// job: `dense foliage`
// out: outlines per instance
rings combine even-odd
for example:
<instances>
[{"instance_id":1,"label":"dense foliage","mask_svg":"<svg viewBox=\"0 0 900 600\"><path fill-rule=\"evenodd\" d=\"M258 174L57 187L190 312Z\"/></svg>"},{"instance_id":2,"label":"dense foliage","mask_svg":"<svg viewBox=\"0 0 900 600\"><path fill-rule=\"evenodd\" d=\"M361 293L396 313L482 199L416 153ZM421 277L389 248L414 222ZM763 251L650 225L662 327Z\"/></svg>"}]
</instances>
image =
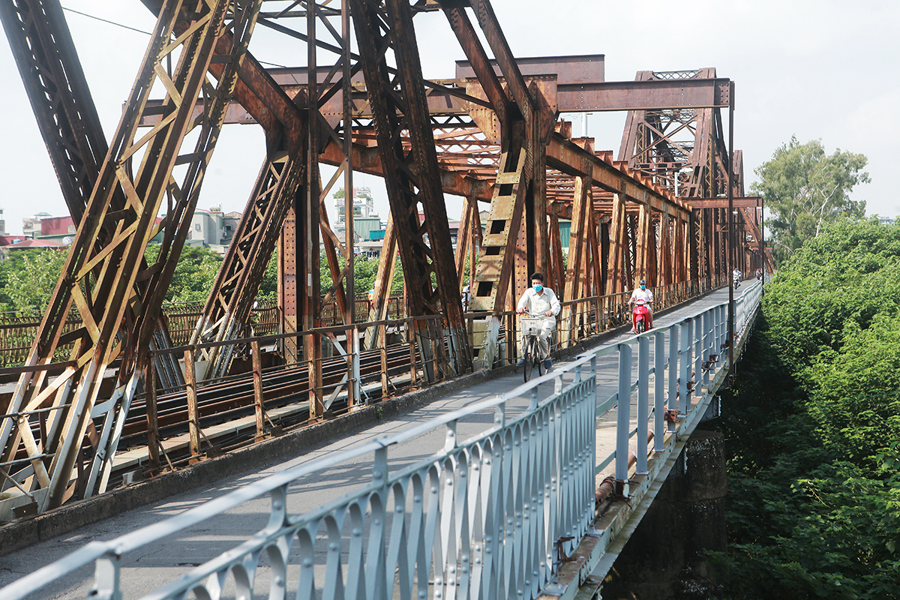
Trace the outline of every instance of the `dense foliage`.
<instances>
[{"instance_id":1,"label":"dense foliage","mask_svg":"<svg viewBox=\"0 0 900 600\"><path fill-rule=\"evenodd\" d=\"M845 216L860 217L865 216L865 202L850 199L849 194L857 184L869 182L869 174L863 171L867 163L865 155L838 150L828 156L820 139L801 144L793 136L789 143L776 150L772 158L754 171L760 179L751 186L752 193L763 196L766 208L773 216L767 222L779 261L789 256L808 239L816 237L824 224L833 222Z\"/></svg>"},{"instance_id":2,"label":"dense foliage","mask_svg":"<svg viewBox=\"0 0 900 600\"><path fill-rule=\"evenodd\" d=\"M0 312L11 311L44 310L55 287L67 255L67 250L51 250L23 249L9 253L8 259L0 260ZM166 301L176 303L206 301L222 263L223 258L207 248L185 246L182 251L166 296ZM374 286L379 260L360 256L355 259L355 287L358 295L363 295ZM262 280L258 294L259 299L274 300L277 294L277 254L271 258ZM320 261L321 290L324 296L333 285L329 268L323 251ZM403 271L398 259L391 290L396 293L403 291ZM146 256L149 263L155 262L159 249L159 245L152 245L147 248ZM344 261L340 259L340 269L344 268Z\"/></svg>"},{"instance_id":3,"label":"dense foliage","mask_svg":"<svg viewBox=\"0 0 900 600\"><path fill-rule=\"evenodd\" d=\"M67 256L67 250L55 250L23 249L9 252L7 258L0 261L0 312L18 310L43 310L56 286L61 271Z\"/></svg>"},{"instance_id":4,"label":"dense foliage","mask_svg":"<svg viewBox=\"0 0 900 600\"><path fill-rule=\"evenodd\" d=\"M844 220L826 226L785 264L767 289L757 331L749 343L734 387L722 398L726 403L721 427L729 440L729 553L717 558L727 599L812 598L877 600L900 597L900 325L900 225L880 226L876 220Z\"/></svg>"}]
</instances>

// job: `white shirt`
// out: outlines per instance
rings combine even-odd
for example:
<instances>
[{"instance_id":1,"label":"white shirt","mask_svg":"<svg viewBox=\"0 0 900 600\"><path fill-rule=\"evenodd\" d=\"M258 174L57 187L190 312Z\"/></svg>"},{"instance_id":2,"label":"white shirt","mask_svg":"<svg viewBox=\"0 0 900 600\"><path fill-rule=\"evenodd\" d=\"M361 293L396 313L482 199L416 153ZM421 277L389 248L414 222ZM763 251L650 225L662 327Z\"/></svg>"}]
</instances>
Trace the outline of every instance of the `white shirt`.
<instances>
[{"instance_id":1,"label":"white shirt","mask_svg":"<svg viewBox=\"0 0 900 600\"><path fill-rule=\"evenodd\" d=\"M637 287L633 292L631 296L631 301L634 302L648 303L652 303L654 299L653 293L648 289L643 290Z\"/></svg>"},{"instance_id":2,"label":"white shirt","mask_svg":"<svg viewBox=\"0 0 900 600\"><path fill-rule=\"evenodd\" d=\"M552 311L554 316L558 315L561 309L561 306L554 292L550 288L544 287L541 294L538 294L533 287L529 287L524 293L518 303L517 308L524 309L531 315L538 315L545 316L547 311Z\"/></svg>"}]
</instances>

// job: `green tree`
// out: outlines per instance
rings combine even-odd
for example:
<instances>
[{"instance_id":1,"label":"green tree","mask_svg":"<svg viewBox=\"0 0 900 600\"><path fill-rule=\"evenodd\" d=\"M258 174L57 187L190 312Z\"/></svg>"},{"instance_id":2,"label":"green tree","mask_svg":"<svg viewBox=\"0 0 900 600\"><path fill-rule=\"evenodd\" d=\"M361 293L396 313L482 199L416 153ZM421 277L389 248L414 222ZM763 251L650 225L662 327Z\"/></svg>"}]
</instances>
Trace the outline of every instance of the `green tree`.
<instances>
[{"instance_id":1,"label":"green tree","mask_svg":"<svg viewBox=\"0 0 900 600\"><path fill-rule=\"evenodd\" d=\"M193 246L185 246L182 251L166 295L166 302L201 302L206 300L213 286L223 259L211 250L205 248ZM153 245L148 247L146 254L150 264L154 261L159 250L158 245Z\"/></svg>"},{"instance_id":2,"label":"green tree","mask_svg":"<svg viewBox=\"0 0 900 600\"><path fill-rule=\"evenodd\" d=\"M842 216L864 217L865 213L865 201L853 201L849 196L855 185L870 182L868 173L864 171L868 160L865 156L838 149L831 155L826 154L821 140L814 140L801 145L793 136L789 142L776 150L771 159L754 170L760 180L751 186L751 193L762 196L773 217L767 221L776 249L776 257L780 260L790 256L808 239L816 237L821 232L823 224L835 221Z\"/></svg>"},{"instance_id":3,"label":"green tree","mask_svg":"<svg viewBox=\"0 0 900 600\"><path fill-rule=\"evenodd\" d=\"M64 249L39 250L35 249L10 251L9 257L0 263L0 310L44 310L57 283L68 252Z\"/></svg>"},{"instance_id":4,"label":"green tree","mask_svg":"<svg viewBox=\"0 0 900 600\"><path fill-rule=\"evenodd\" d=\"M782 268L767 290L757 328L747 347L739 376L730 390L724 393L721 427L729 441L728 553L717 557L726 599L825 598L868 600L897 597L900 589L900 483L900 354L900 225L882 226L875 220L844 219L822 226L818 236L804 244Z\"/></svg>"}]
</instances>

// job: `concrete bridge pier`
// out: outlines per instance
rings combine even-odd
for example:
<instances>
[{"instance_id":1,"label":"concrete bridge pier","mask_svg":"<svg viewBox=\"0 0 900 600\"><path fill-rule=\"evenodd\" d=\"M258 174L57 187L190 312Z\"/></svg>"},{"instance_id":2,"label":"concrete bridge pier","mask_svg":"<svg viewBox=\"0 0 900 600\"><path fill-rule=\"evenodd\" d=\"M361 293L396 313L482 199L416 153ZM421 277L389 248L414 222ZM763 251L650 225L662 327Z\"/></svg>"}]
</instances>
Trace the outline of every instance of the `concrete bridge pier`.
<instances>
[{"instance_id":1,"label":"concrete bridge pier","mask_svg":"<svg viewBox=\"0 0 900 600\"><path fill-rule=\"evenodd\" d=\"M724 502L727 488L724 438L721 433L697 430L692 435L656 498L611 569L600 594L603 600L696 600L709 598L712 592L708 562L704 558L705 551L724 551L726 547L726 528Z\"/></svg>"}]
</instances>

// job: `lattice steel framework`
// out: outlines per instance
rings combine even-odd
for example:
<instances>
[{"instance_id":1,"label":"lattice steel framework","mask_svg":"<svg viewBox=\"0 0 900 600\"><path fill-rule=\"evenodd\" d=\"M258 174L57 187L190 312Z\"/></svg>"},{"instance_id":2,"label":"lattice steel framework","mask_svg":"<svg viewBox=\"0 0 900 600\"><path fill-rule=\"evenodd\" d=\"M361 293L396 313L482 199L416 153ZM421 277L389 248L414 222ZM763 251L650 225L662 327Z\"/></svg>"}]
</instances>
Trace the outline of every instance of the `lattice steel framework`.
<instances>
[{"instance_id":1,"label":"lattice steel framework","mask_svg":"<svg viewBox=\"0 0 900 600\"><path fill-rule=\"evenodd\" d=\"M279 300L282 332L304 332L302 343L281 341L285 361L307 365L310 421L324 418L327 405L322 396L320 310L324 300L336 299L346 326L348 374L344 379L350 409L359 401L358 333L355 328L352 235L342 241L330 227L323 201L339 181L350 191L353 170L384 176L391 209L369 319L383 319L398 254L404 271L408 315L414 316L418 351L427 381L496 364L503 313L527 284L529 271L543 270L566 300L594 296L597 319L607 310L600 297L624 291L641 275L658 284L688 284L700 276L687 268L702 250L713 260L719 250L709 239L722 233L709 220L693 236L691 206L674 199L667 187L673 167L703 154L690 183L713 197L721 184L720 119L715 118L727 80L691 81L687 88L667 77L639 77L641 87L602 82L602 68L583 81L583 66L598 57L515 60L488 0L450 1L367 0L272 2L257 0L142 0L159 18L117 131L108 151L57 0L19 0L1 5L0 11L71 211L81 223L49 309L9 408L19 421L4 418L0 445L4 464L25 451L31 465L9 476L32 491L43 509L105 490L123 423L146 366L162 302L185 239L220 128L227 120L256 121L266 133L266 154L240 223L191 340L222 342L185 361L209 361L211 378L229 373L235 346L224 343L244 334L262 276L277 246L280 275ZM640 125L640 155L614 162L610 153L595 153L591 140L572 138L570 125L557 115L587 109L622 110L636 105L637 92L660 109ZM466 74L445 82L423 79L412 21L415 14L441 11L468 58ZM306 66L289 73L265 70L246 49L256 24L307 44ZM452 245L443 193L467 198L455 252ZM481 311L470 338L459 296L466 262L471 266L472 310ZM32 411L49 410L47 445L34 440ZM59 377L45 374L57 348L75 343ZM691 131L716 152L669 141L674 131ZM335 285L319 289L320 243ZM160 252L150 263L142 262L148 241L163 229ZM567 322L587 324L589 306L566 307ZM85 325L72 334L60 333L71 306ZM561 219L572 220L567 267L559 227ZM116 390L107 399L99 387L115 362ZM319 163L338 165L338 173L323 185ZM352 194L347 194L345 229L352 232ZM375 348L380 330L369 327L365 344ZM575 326L560 334L564 344L578 338ZM488 217L482 225L478 202L489 203ZM167 93L162 102L149 97L154 87ZM189 134L194 147L181 148Z\"/></svg>"}]
</instances>

